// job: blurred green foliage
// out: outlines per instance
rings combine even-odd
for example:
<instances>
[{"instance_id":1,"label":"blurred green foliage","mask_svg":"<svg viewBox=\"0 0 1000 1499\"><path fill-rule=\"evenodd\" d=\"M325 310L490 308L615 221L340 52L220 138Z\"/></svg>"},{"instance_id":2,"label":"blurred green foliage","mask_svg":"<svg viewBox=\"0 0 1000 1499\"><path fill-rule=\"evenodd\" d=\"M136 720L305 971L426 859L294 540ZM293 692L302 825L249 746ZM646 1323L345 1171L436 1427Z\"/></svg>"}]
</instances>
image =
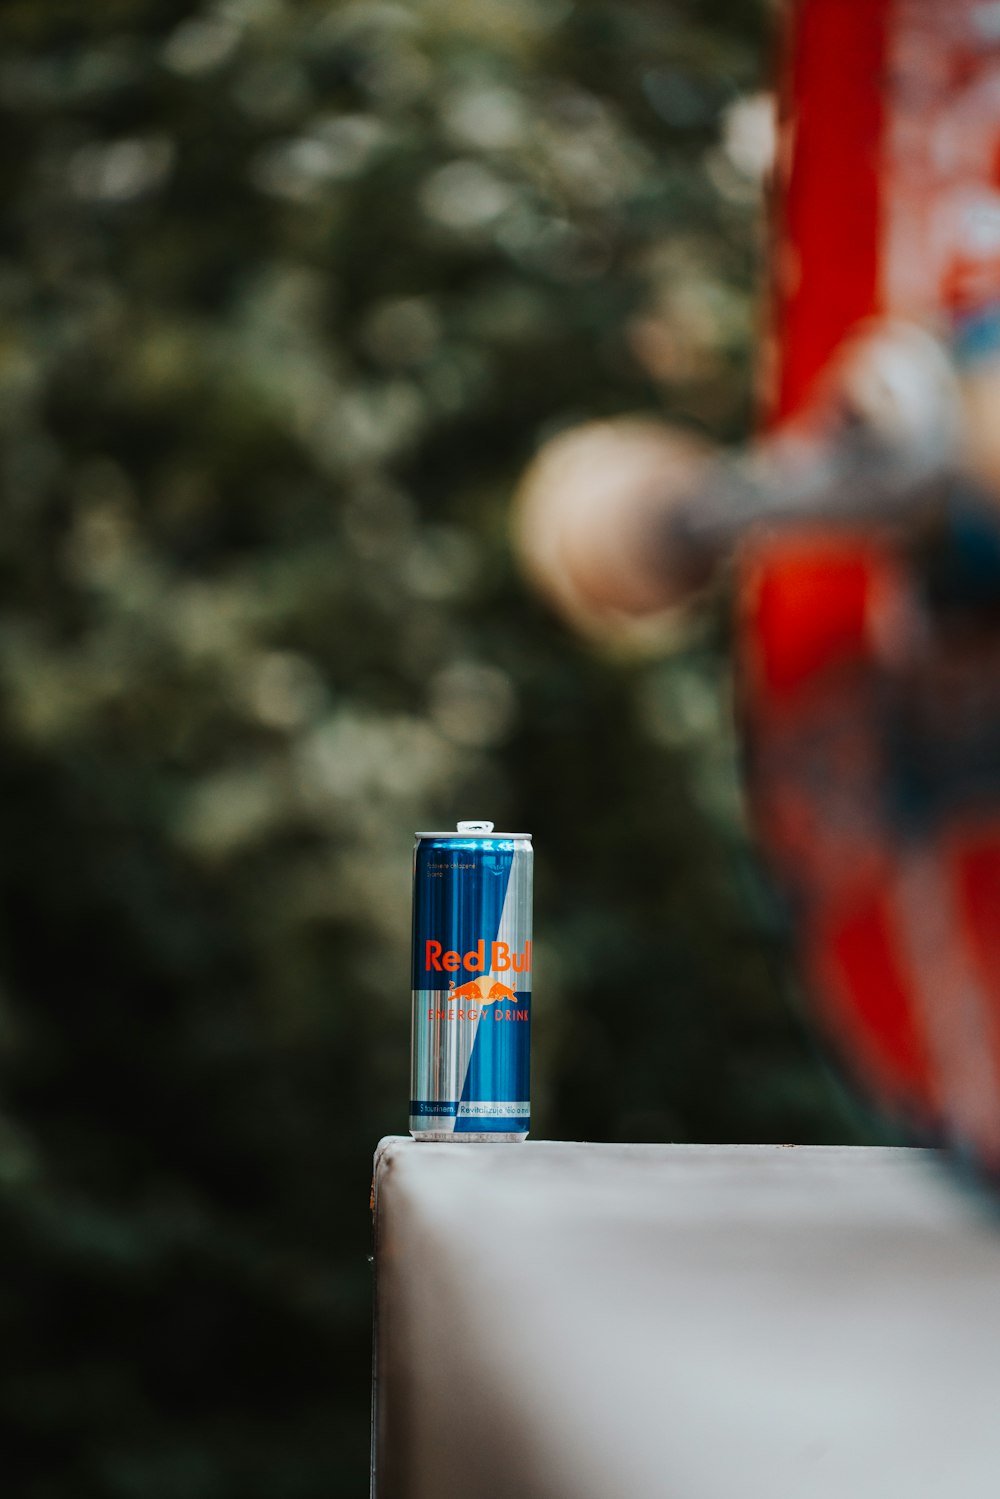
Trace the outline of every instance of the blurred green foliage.
<instances>
[{"instance_id":1,"label":"blurred green foliage","mask_svg":"<svg viewBox=\"0 0 1000 1499\"><path fill-rule=\"evenodd\" d=\"M363 1493L367 1463L368 1173L376 1139L406 1129L410 833L474 814L533 829L538 844L536 1133L614 1138L840 1139L859 1129L788 1015L780 934L742 833L721 643L711 631L668 659L615 664L578 646L525 592L507 555L506 518L512 482L541 436L600 411L657 410L727 439L746 430L759 186L724 141L726 110L761 86L765 18L749 0L413 0L409 3L224 0L205 8L156 0L8 0L0 14L0 94L5 195L0 252L0 712L0 887L0 1318L5 1494L31 1499L328 1499Z\"/></svg>"}]
</instances>

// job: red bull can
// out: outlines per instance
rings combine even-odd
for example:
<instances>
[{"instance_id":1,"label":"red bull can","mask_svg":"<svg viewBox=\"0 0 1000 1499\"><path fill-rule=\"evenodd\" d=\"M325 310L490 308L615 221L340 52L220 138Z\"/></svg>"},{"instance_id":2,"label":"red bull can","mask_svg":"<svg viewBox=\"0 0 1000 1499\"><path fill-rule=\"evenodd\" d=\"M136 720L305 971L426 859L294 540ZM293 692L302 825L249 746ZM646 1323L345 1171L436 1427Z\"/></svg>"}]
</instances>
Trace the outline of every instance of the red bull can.
<instances>
[{"instance_id":1,"label":"red bull can","mask_svg":"<svg viewBox=\"0 0 1000 1499\"><path fill-rule=\"evenodd\" d=\"M491 821L458 822L456 831L416 833L413 880L411 1132L416 1140L516 1141L525 1139L529 1126L529 1072L532 969L532 847L530 834L495 832Z\"/></svg>"}]
</instances>

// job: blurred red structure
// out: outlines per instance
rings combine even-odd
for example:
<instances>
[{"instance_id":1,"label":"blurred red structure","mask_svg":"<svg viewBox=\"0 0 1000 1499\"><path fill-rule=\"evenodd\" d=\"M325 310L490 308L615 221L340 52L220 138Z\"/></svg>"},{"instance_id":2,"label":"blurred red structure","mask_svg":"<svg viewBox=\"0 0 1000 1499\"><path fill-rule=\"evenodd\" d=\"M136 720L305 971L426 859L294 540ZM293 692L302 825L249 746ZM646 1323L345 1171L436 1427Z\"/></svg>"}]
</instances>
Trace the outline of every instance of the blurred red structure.
<instances>
[{"instance_id":1,"label":"blurred red structure","mask_svg":"<svg viewBox=\"0 0 1000 1499\"><path fill-rule=\"evenodd\" d=\"M1000 549L989 523L959 509L927 549L867 523L853 532L813 523L752 543L741 569L742 690L751 801L757 829L793 899L805 965L829 1032L874 1094L997 1174L1000 1166ZM809 410L846 339L872 318L906 319L947 338L990 317L1000 284L1000 11L975 0L799 0L791 15L784 54L772 266L773 362L768 421L777 427Z\"/></svg>"}]
</instances>

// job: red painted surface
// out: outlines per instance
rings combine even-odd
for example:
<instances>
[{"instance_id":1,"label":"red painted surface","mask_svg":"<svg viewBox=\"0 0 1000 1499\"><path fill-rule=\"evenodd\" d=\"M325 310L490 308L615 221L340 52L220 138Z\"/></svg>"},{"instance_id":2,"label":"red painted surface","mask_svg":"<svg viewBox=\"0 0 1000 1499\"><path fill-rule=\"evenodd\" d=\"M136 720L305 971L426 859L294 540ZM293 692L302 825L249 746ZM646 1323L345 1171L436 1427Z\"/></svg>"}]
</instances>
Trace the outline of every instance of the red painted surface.
<instances>
[{"instance_id":1,"label":"red painted surface","mask_svg":"<svg viewBox=\"0 0 1000 1499\"><path fill-rule=\"evenodd\" d=\"M778 329L779 359L774 419L781 420L800 410L848 330L879 308L880 155L885 119L883 100L891 0L800 0L792 6L785 76L782 81L780 181L776 200L777 254L773 274L774 313Z\"/></svg>"},{"instance_id":2,"label":"red painted surface","mask_svg":"<svg viewBox=\"0 0 1000 1499\"><path fill-rule=\"evenodd\" d=\"M767 564L758 571L754 585L748 588L744 618L748 623L758 689L770 699L784 699L821 673L863 656L868 648L867 633L873 582L871 559L850 538L807 535L774 542L767 550Z\"/></svg>"},{"instance_id":3,"label":"red painted surface","mask_svg":"<svg viewBox=\"0 0 1000 1499\"><path fill-rule=\"evenodd\" d=\"M905 1112L926 1117L937 1104L931 1056L913 1003L912 978L903 962L896 929L896 914L888 890L877 885L847 913L830 913L826 928L813 933L813 951L820 967L815 978L822 985L826 1019L854 1058L861 1077L881 1096Z\"/></svg>"}]
</instances>

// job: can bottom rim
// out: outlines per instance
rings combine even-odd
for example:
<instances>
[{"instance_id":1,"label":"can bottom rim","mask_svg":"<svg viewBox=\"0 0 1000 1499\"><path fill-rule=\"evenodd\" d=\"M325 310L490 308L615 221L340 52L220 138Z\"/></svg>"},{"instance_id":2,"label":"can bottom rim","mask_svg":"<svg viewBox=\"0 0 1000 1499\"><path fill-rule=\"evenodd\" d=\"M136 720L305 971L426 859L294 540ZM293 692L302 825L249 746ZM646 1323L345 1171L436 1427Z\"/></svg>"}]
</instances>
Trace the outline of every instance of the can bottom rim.
<instances>
[{"instance_id":1,"label":"can bottom rim","mask_svg":"<svg viewBox=\"0 0 1000 1499\"><path fill-rule=\"evenodd\" d=\"M416 1142L483 1143L503 1143L524 1142L528 1132L469 1132L419 1131L411 1130L410 1132Z\"/></svg>"}]
</instances>

